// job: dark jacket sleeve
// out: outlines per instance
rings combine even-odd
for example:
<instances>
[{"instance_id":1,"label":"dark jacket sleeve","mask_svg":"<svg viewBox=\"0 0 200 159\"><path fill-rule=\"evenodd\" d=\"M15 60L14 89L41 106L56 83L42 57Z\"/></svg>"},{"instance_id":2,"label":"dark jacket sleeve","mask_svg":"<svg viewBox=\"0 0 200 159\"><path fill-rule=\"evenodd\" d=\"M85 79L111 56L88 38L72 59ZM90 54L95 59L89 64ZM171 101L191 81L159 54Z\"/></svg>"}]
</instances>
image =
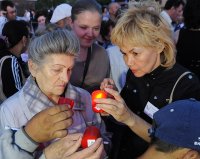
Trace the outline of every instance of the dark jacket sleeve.
<instances>
[{"instance_id":1,"label":"dark jacket sleeve","mask_svg":"<svg viewBox=\"0 0 200 159\"><path fill-rule=\"evenodd\" d=\"M11 96L15 93L20 89L21 89L22 85L21 71L20 70L19 65L16 58L9 58L5 60L3 64L2 69L1 75L2 79L3 91L6 97L10 97Z\"/></svg>"}]
</instances>

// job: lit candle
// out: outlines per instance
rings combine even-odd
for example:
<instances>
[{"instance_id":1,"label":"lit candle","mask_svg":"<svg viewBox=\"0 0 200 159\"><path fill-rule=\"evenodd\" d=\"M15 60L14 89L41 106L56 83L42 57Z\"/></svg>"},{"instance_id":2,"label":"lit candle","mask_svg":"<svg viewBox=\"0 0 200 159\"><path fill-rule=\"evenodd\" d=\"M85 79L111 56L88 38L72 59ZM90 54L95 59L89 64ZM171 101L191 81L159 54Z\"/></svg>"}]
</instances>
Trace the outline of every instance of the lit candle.
<instances>
[{"instance_id":1,"label":"lit candle","mask_svg":"<svg viewBox=\"0 0 200 159\"><path fill-rule=\"evenodd\" d=\"M90 126L88 127L87 127L83 135L82 141L81 144L82 148L86 148L92 145L96 140L98 138L101 136L100 131L96 126Z\"/></svg>"},{"instance_id":2,"label":"lit candle","mask_svg":"<svg viewBox=\"0 0 200 159\"><path fill-rule=\"evenodd\" d=\"M96 108L96 103L94 101L95 99L100 98L107 98L107 93L105 91L101 90L97 90L93 92L92 95L92 107L93 111L97 113L100 113L105 112L103 110L97 107Z\"/></svg>"},{"instance_id":3,"label":"lit candle","mask_svg":"<svg viewBox=\"0 0 200 159\"><path fill-rule=\"evenodd\" d=\"M74 104L74 100L73 100L69 98L64 97L60 97L58 101L58 104L65 104L69 105L71 109L73 108Z\"/></svg>"}]
</instances>

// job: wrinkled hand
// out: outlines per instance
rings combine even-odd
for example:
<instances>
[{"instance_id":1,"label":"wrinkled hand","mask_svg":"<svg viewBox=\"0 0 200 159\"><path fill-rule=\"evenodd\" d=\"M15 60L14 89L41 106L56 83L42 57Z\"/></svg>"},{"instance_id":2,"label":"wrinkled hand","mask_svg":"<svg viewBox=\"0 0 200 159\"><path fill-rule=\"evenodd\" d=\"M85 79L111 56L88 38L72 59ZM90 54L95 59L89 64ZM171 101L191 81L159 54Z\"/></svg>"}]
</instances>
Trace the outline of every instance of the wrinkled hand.
<instances>
[{"instance_id":1,"label":"wrinkled hand","mask_svg":"<svg viewBox=\"0 0 200 159\"><path fill-rule=\"evenodd\" d=\"M82 136L83 135L79 133L77 134L68 134L66 137L59 139L56 141L52 143L46 148L45 149L45 155L47 159L62 159L66 156L69 156L75 152L80 147Z\"/></svg>"},{"instance_id":2,"label":"wrinkled hand","mask_svg":"<svg viewBox=\"0 0 200 159\"><path fill-rule=\"evenodd\" d=\"M89 147L80 151L76 152L79 148L81 144L82 136L83 135L77 134L70 134L65 137L61 139L60 139L54 143L53 143L50 145L45 149L45 153L46 159L100 159L101 156L103 151L103 145L102 140L101 138L97 139L95 143Z\"/></svg>"},{"instance_id":3,"label":"wrinkled hand","mask_svg":"<svg viewBox=\"0 0 200 159\"><path fill-rule=\"evenodd\" d=\"M117 90L117 88L114 82L111 78L106 78L101 82L100 89L103 90L106 88L108 88L112 89Z\"/></svg>"},{"instance_id":4,"label":"wrinkled hand","mask_svg":"<svg viewBox=\"0 0 200 159\"><path fill-rule=\"evenodd\" d=\"M73 114L70 108L69 108L65 105L60 105L58 106L53 106L46 109L37 114L29 121L25 127L25 130L28 135L35 141L39 143L41 143L49 141L56 138L61 138L67 135L67 129L72 123L72 118L71 118Z\"/></svg>"},{"instance_id":5,"label":"wrinkled hand","mask_svg":"<svg viewBox=\"0 0 200 159\"><path fill-rule=\"evenodd\" d=\"M108 88L105 88L105 91L112 95L115 98L113 99L109 98L105 99L95 99L95 101L97 104L96 106L101 109L102 109L107 113L111 115L118 121L123 123L127 125L129 125L129 123L130 121L132 125L133 120L134 121L132 112L126 105L126 104L120 95L119 92L116 91ZM106 113L102 114L105 115L105 114Z\"/></svg>"}]
</instances>

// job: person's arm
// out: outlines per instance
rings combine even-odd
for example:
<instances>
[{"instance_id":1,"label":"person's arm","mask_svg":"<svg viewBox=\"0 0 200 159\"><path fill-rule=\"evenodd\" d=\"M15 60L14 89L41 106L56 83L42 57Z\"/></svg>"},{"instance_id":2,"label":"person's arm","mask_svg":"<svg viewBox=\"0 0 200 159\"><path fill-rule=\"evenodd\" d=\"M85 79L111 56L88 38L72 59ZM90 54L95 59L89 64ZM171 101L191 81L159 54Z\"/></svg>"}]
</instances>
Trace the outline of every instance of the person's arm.
<instances>
[{"instance_id":1,"label":"person's arm","mask_svg":"<svg viewBox=\"0 0 200 159\"><path fill-rule=\"evenodd\" d=\"M29 121L28 122L25 127L17 131L5 130L4 130L2 135L0 137L0 146L1 150L0 154L1 158L12 159L16 157L22 159L27 159L32 158L32 154L38 146L38 144L52 140L52 139L61 138L67 135L67 129L72 123L72 118L71 120L72 112L70 108L69 108L65 105L62 105L58 106L53 106L46 109L37 114Z\"/></svg>"},{"instance_id":2,"label":"person's arm","mask_svg":"<svg viewBox=\"0 0 200 159\"><path fill-rule=\"evenodd\" d=\"M2 79L3 91L5 95L7 98L11 96L21 89L23 84L22 81L21 73L22 73L19 67L20 67L16 58L9 58L5 60L3 64L2 69L1 75Z\"/></svg>"},{"instance_id":3,"label":"person's arm","mask_svg":"<svg viewBox=\"0 0 200 159\"><path fill-rule=\"evenodd\" d=\"M1 12L0 15L1 13L0 20L0 35L2 35L2 31L4 26L7 21L7 19L4 15L7 13L4 11L0 11Z\"/></svg>"},{"instance_id":4,"label":"person's arm","mask_svg":"<svg viewBox=\"0 0 200 159\"><path fill-rule=\"evenodd\" d=\"M148 129L152 126L149 124L144 120L132 112L126 105L124 101L118 92L112 89L106 88L105 87L105 91L106 91L114 97L116 99L95 99L95 102L99 104L96 105L101 109L103 109L106 113L102 114L103 115L107 115L107 113L109 114L113 116L116 120L125 124L134 132L139 136L145 140L145 141L150 142L150 138L148 133Z\"/></svg>"},{"instance_id":5,"label":"person's arm","mask_svg":"<svg viewBox=\"0 0 200 159\"><path fill-rule=\"evenodd\" d=\"M15 158L24 159L33 159L33 157L31 153L29 153L31 150L36 148L38 146L28 141L27 140L26 144L24 140L20 141L22 145L22 142L24 142L24 145L27 145L22 147L26 148L24 149L20 148L17 144L15 139L21 136L20 139L25 139L26 137L22 132L21 130L20 130L16 132L12 130L7 130L3 131L1 136L0 137L0 150L1 148L0 154L0 158L3 159L11 159ZM16 134L17 133L19 134Z\"/></svg>"}]
</instances>

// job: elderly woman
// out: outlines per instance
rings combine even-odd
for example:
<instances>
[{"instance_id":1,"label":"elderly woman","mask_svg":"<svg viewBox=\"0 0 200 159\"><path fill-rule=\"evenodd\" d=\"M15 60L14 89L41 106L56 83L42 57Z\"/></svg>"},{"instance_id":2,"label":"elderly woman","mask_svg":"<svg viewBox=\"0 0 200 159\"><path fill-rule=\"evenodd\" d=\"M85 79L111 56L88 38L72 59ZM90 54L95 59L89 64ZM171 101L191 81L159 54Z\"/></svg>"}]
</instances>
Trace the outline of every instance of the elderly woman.
<instances>
[{"instance_id":1,"label":"elderly woman","mask_svg":"<svg viewBox=\"0 0 200 159\"><path fill-rule=\"evenodd\" d=\"M111 124L116 126L116 133L118 133L117 140L120 141L119 136L122 136L121 143L119 150L118 158L123 159L135 158L145 151L148 144L138 137L137 134L148 141L149 141L148 136L147 129L152 121L152 117L155 112L169 103L180 99L195 98L198 100L200 99L200 82L196 76L183 67L176 63L175 58L175 47L171 35L170 29L158 14L151 11L140 9L129 9L119 20L116 26L112 32L111 39L114 44L118 45L123 55L125 63L127 64L129 68L126 79L126 83L120 94L117 92L108 88L112 88L113 81L110 79L105 79L102 83L101 88L106 90L109 93L114 96L115 99L99 99L95 101L99 103L98 107L103 109L117 120L127 125L128 126L120 125Z\"/></svg>"},{"instance_id":2,"label":"elderly woman","mask_svg":"<svg viewBox=\"0 0 200 159\"><path fill-rule=\"evenodd\" d=\"M97 126L100 130L103 138L108 141L106 134L105 126L100 116L92 111L91 104L91 98L90 94L86 91L80 88L78 88L70 84L69 81L76 56L79 51L79 44L78 40L75 35L71 32L66 30L56 30L58 31L51 32L34 39L31 43L28 50L29 56L28 66L31 73L25 84L22 89L4 102L1 106L0 114L1 128L10 127L18 128L26 124L34 115L38 113L42 110L50 106L57 104L60 97L61 96L73 99L75 103L73 109L74 114L73 117L73 121L72 125L68 129L68 133L76 133L78 132L83 133L86 127L92 125Z\"/></svg>"}]
</instances>

